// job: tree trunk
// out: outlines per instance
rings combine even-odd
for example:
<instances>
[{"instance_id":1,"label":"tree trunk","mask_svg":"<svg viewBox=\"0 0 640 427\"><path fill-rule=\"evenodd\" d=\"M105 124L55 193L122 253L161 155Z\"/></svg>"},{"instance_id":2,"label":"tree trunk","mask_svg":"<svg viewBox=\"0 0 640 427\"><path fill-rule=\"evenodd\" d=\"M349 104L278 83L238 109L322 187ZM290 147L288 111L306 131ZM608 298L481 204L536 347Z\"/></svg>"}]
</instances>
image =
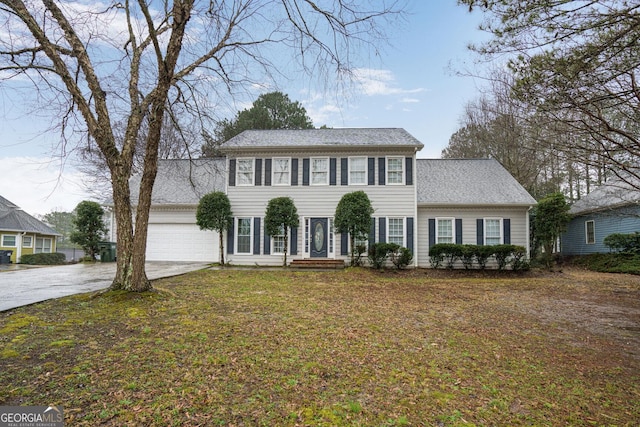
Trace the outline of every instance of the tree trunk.
<instances>
[{"instance_id":1,"label":"tree trunk","mask_svg":"<svg viewBox=\"0 0 640 427\"><path fill-rule=\"evenodd\" d=\"M283 267L286 267L287 265L287 261L288 241L288 227L284 226L284 256Z\"/></svg>"},{"instance_id":2,"label":"tree trunk","mask_svg":"<svg viewBox=\"0 0 640 427\"><path fill-rule=\"evenodd\" d=\"M220 258L220 262L221 266L224 266L225 264L224 251L223 235L223 231L222 230L218 230L219 238L219 244Z\"/></svg>"}]
</instances>

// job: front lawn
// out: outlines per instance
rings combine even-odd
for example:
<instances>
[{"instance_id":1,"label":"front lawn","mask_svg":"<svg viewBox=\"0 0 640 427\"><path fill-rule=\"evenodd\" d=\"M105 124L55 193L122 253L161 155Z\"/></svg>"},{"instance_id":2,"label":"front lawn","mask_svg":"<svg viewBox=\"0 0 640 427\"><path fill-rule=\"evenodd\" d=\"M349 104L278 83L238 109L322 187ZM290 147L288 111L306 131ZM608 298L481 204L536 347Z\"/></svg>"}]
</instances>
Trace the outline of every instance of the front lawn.
<instances>
[{"instance_id":1,"label":"front lawn","mask_svg":"<svg viewBox=\"0 0 640 427\"><path fill-rule=\"evenodd\" d=\"M487 272L452 272L425 270L380 273L369 270L351 269L326 272L208 270L154 282L159 292L140 294L115 293L69 297L0 313L0 405L62 405L67 426L230 426L399 426L540 425L631 426L640 424L640 277L570 270L563 273L502 274Z\"/></svg>"}]
</instances>

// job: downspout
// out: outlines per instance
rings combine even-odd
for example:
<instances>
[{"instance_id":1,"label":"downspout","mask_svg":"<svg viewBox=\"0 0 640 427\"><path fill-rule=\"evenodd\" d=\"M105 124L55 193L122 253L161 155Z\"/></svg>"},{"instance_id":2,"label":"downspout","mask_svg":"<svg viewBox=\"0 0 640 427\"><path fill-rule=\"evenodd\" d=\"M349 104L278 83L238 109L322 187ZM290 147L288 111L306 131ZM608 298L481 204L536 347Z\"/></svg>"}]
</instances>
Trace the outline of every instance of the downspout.
<instances>
[{"instance_id":1,"label":"downspout","mask_svg":"<svg viewBox=\"0 0 640 427\"><path fill-rule=\"evenodd\" d=\"M418 250L419 223L418 218L417 191L418 182L417 169L417 155L418 149L414 147L413 164L413 170L414 178L413 176L414 196L414 221L413 228L414 226L413 234L414 268L418 268L418 261L419 257Z\"/></svg>"},{"instance_id":2,"label":"downspout","mask_svg":"<svg viewBox=\"0 0 640 427\"><path fill-rule=\"evenodd\" d=\"M534 208L533 206L529 206L526 213L526 231L527 229L526 237L526 258L530 260L530 238L531 234L530 225L530 211Z\"/></svg>"},{"instance_id":3,"label":"downspout","mask_svg":"<svg viewBox=\"0 0 640 427\"><path fill-rule=\"evenodd\" d=\"M17 243L15 263L17 264L19 261L22 255L22 250L23 236L27 234L27 232L23 232L18 234L18 242L15 243Z\"/></svg>"}]
</instances>

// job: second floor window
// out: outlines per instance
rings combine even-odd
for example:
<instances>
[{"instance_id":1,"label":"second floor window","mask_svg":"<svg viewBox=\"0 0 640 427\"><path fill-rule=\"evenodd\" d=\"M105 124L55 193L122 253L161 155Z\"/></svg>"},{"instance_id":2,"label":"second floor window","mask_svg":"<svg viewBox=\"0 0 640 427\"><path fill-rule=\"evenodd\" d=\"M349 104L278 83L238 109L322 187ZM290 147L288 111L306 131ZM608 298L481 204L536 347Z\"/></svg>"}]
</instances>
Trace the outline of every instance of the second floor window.
<instances>
[{"instance_id":1,"label":"second floor window","mask_svg":"<svg viewBox=\"0 0 640 427\"><path fill-rule=\"evenodd\" d=\"M237 185L247 186L254 185L254 159L237 159Z\"/></svg>"},{"instance_id":2,"label":"second floor window","mask_svg":"<svg viewBox=\"0 0 640 427\"><path fill-rule=\"evenodd\" d=\"M366 184L367 175L367 159L364 157L357 157L353 158L349 158L349 184L351 185Z\"/></svg>"},{"instance_id":3,"label":"second floor window","mask_svg":"<svg viewBox=\"0 0 640 427\"><path fill-rule=\"evenodd\" d=\"M311 158L311 185L327 185L329 181L329 158Z\"/></svg>"},{"instance_id":4,"label":"second floor window","mask_svg":"<svg viewBox=\"0 0 640 427\"><path fill-rule=\"evenodd\" d=\"M403 184L404 182L403 175L404 177L403 164L403 157L388 157L387 160L387 184Z\"/></svg>"},{"instance_id":5,"label":"second floor window","mask_svg":"<svg viewBox=\"0 0 640 427\"><path fill-rule=\"evenodd\" d=\"M273 158L273 176L272 185L290 185L290 158Z\"/></svg>"}]
</instances>

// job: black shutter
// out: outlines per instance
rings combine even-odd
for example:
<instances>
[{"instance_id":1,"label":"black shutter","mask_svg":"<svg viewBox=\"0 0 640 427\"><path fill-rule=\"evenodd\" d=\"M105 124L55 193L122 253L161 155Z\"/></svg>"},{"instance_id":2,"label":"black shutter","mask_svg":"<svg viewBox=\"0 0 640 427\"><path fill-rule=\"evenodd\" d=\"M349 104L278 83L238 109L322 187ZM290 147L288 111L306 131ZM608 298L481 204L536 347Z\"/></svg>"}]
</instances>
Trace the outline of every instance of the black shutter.
<instances>
[{"instance_id":1,"label":"black shutter","mask_svg":"<svg viewBox=\"0 0 640 427\"><path fill-rule=\"evenodd\" d=\"M298 228L296 227L291 227L290 232L291 233L290 238L290 245L289 250L291 255L297 255L298 251L297 249L298 243Z\"/></svg>"},{"instance_id":2,"label":"black shutter","mask_svg":"<svg viewBox=\"0 0 640 427\"><path fill-rule=\"evenodd\" d=\"M463 236L462 229L462 219L458 218L459 219L455 219L455 243L458 244L462 244L462 234Z\"/></svg>"},{"instance_id":3,"label":"black shutter","mask_svg":"<svg viewBox=\"0 0 640 427\"><path fill-rule=\"evenodd\" d=\"M253 254L255 255L259 255L260 253L260 235L261 237L260 228L260 217L254 217L253 243Z\"/></svg>"},{"instance_id":4,"label":"black shutter","mask_svg":"<svg viewBox=\"0 0 640 427\"><path fill-rule=\"evenodd\" d=\"M429 220L428 218L428 231L429 235L428 238L429 244L429 248L433 247L436 243L436 222L434 218L430 218Z\"/></svg>"},{"instance_id":5,"label":"black shutter","mask_svg":"<svg viewBox=\"0 0 640 427\"><path fill-rule=\"evenodd\" d=\"M329 183L330 185L335 186L337 182L337 159L335 158L330 158L330 166Z\"/></svg>"},{"instance_id":6,"label":"black shutter","mask_svg":"<svg viewBox=\"0 0 640 427\"><path fill-rule=\"evenodd\" d=\"M348 185L349 182L348 178L348 163L349 159L347 158L341 158L341 185L346 186L344 185Z\"/></svg>"},{"instance_id":7,"label":"black shutter","mask_svg":"<svg viewBox=\"0 0 640 427\"><path fill-rule=\"evenodd\" d=\"M413 161L412 157L406 157L406 162L405 160L406 168L405 167L406 171L405 170L406 175L405 184L408 185L413 185Z\"/></svg>"},{"instance_id":8,"label":"black shutter","mask_svg":"<svg viewBox=\"0 0 640 427\"><path fill-rule=\"evenodd\" d=\"M227 231L227 254L233 254L234 252L234 231L235 223L234 219L232 219L230 225L230 226Z\"/></svg>"},{"instance_id":9,"label":"black shutter","mask_svg":"<svg viewBox=\"0 0 640 427\"><path fill-rule=\"evenodd\" d=\"M510 223L510 219L503 219L503 238L504 244L511 244L511 235L510 237L511 230Z\"/></svg>"},{"instance_id":10,"label":"black shutter","mask_svg":"<svg viewBox=\"0 0 640 427\"><path fill-rule=\"evenodd\" d=\"M378 241L382 243L386 243L386 219L385 217L381 217L380 219L379 217L379 237Z\"/></svg>"},{"instance_id":11,"label":"black shutter","mask_svg":"<svg viewBox=\"0 0 640 427\"><path fill-rule=\"evenodd\" d=\"M369 245L373 244L376 242L375 237L375 218L371 218L371 223L369 235L368 239Z\"/></svg>"},{"instance_id":12,"label":"black shutter","mask_svg":"<svg viewBox=\"0 0 640 427\"><path fill-rule=\"evenodd\" d=\"M304 158L303 161L303 186L307 186L309 185L310 167L310 159L308 158Z\"/></svg>"},{"instance_id":13,"label":"black shutter","mask_svg":"<svg viewBox=\"0 0 640 427\"><path fill-rule=\"evenodd\" d=\"M270 255L270 243L271 238L269 234L267 233L267 229L265 225L265 227L263 237L263 253L266 255Z\"/></svg>"},{"instance_id":14,"label":"black shutter","mask_svg":"<svg viewBox=\"0 0 640 427\"><path fill-rule=\"evenodd\" d=\"M264 178L264 184L265 186L269 186L273 183L271 181L272 175L272 159L269 158L264 160L264 173L265 171Z\"/></svg>"},{"instance_id":15,"label":"black shutter","mask_svg":"<svg viewBox=\"0 0 640 427\"><path fill-rule=\"evenodd\" d=\"M235 186L236 182L236 159L230 159L229 162L229 186Z\"/></svg>"},{"instance_id":16,"label":"black shutter","mask_svg":"<svg viewBox=\"0 0 640 427\"><path fill-rule=\"evenodd\" d=\"M341 255L348 255L348 233L341 233Z\"/></svg>"},{"instance_id":17,"label":"black shutter","mask_svg":"<svg viewBox=\"0 0 640 427\"><path fill-rule=\"evenodd\" d=\"M297 186L298 184L298 160L299 159L295 158L291 160L291 185L293 186Z\"/></svg>"},{"instance_id":18,"label":"black shutter","mask_svg":"<svg viewBox=\"0 0 640 427\"><path fill-rule=\"evenodd\" d=\"M476 220L477 224L477 245L484 245L484 226L483 219L478 219Z\"/></svg>"},{"instance_id":19,"label":"black shutter","mask_svg":"<svg viewBox=\"0 0 640 427\"><path fill-rule=\"evenodd\" d=\"M262 185L262 159L255 159L255 185L258 186Z\"/></svg>"},{"instance_id":20,"label":"black shutter","mask_svg":"<svg viewBox=\"0 0 640 427\"><path fill-rule=\"evenodd\" d=\"M368 185L375 185L375 158L368 158Z\"/></svg>"},{"instance_id":21,"label":"black shutter","mask_svg":"<svg viewBox=\"0 0 640 427\"><path fill-rule=\"evenodd\" d=\"M378 158L378 184L381 185L385 185L386 180L386 158Z\"/></svg>"},{"instance_id":22,"label":"black shutter","mask_svg":"<svg viewBox=\"0 0 640 427\"><path fill-rule=\"evenodd\" d=\"M407 233L406 237L406 241L407 245L406 246L413 254L414 250L414 218L409 216L406 220Z\"/></svg>"}]
</instances>

